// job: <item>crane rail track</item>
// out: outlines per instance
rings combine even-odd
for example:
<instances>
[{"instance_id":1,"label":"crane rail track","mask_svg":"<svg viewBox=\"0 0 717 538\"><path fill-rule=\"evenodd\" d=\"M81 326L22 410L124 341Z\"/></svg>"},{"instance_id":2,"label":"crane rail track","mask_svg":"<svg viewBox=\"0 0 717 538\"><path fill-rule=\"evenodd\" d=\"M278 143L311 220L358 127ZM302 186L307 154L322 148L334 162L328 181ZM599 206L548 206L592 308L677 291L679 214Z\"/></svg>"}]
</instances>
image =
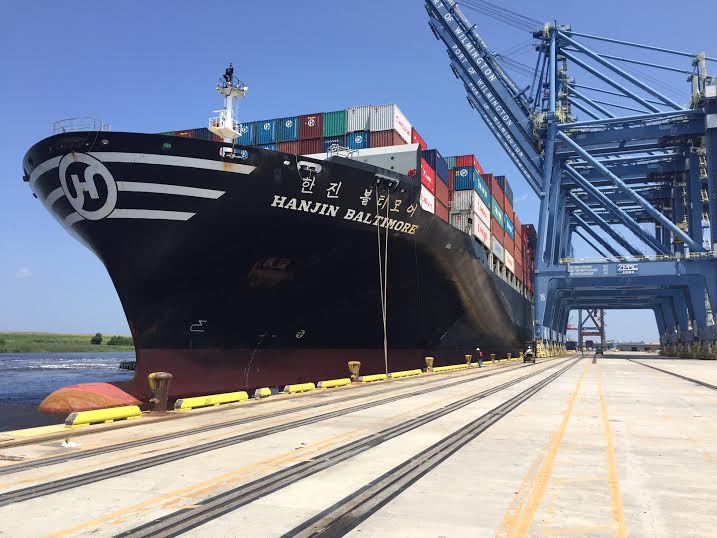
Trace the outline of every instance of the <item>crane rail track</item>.
<instances>
[{"instance_id":1,"label":"crane rail track","mask_svg":"<svg viewBox=\"0 0 717 538\"><path fill-rule=\"evenodd\" d=\"M226 447L311 424L404 399L481 379L486 376L463 379L447 384L397 395L387 398L372 401L277 425L259 429L204 443L109 467L2 493L0 497L0 507L40 497L127 474ZM523 376L518 380L526 379L562 364L564 361L534 373ZM501 386L512 384L518 381L511 381Z\"/></svg>"},{"instance_id":2,"label":"crane rail track","mask_svg":"<svg viewBox=\"0 0 717 538\"><path fill-rule=\"evenodd\" d=\"M356 456L389 440L413 430L466 406L561 365L562 368L521 392L409 460L404 465L417 464L419 473L414 480L426 473L450 455L539 391L579 362L579 358L570 358L537 372L531 373L454 402L403 423L395 425L265 476L197 503L191 508L185 508L119 534L121 538L177 536L299 481ZM358 491L363 494L366 488L376 487L374 482L382 484L387 480L395 481L406 476L400 466ZM387 490L381 486L374 495L380 495ZM392 496L396 496L403 486L398 485ZM383 504L391 499L381 497ZM294 536L292 531L285 536Z\"/></svg>"},{"instance_id":3,"label":"crane rail track","mask_svg":"<svg viewBox=\"0 0 717 538\"><path fill-rule=\"evenodd\" d=\"M311 410L335 404L369 398L376 395L375 391L338 398L294 408L245 417L165 434L82 451L28 461L0 467L0 476L43 467L144 446L159 442L163 442L199 434L242 425ZM376 405L393 402L405 398L449 388L477 380L491 377L524 368L531 365L521 365L514 367L500 367L500 370L483 375L464 375L447 383L445 379L435 379L424 382L419 390L385 398L376 401ZM381 394L410 389L410 385L387 388L382 390ZM2 497L0 494L0 507Z\"/></svg>"},{"instance_id":4,"label":"crane rail track","mask_svg":"<svg viewBox=\"0 0 717 538\"><path fill-rule=\"evenodd\" d=\"M713 390L717 391L717 386L686 376L673 372L659 368L655 366L649 365L633 359L626 359L629 361L640 365L649 368L653 369L672 376L691 382L703 387Z\"/></svg>"}]
</instances>

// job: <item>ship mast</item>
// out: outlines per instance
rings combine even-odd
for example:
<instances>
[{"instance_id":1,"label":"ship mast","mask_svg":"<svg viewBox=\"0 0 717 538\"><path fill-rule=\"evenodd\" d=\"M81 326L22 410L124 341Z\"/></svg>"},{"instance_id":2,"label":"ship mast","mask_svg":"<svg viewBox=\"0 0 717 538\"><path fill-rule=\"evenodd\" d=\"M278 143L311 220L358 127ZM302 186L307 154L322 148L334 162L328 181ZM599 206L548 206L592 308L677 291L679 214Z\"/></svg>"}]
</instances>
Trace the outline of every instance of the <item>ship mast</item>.
<instances>
[{"instance_id":1,"label":"ship mast","mask_svg":"<svg viewBox=\"0 0 717 538\"><path fill-rule=\"evenodd\" d=\"M233 75L234 71L233 65L230 63L222 78L224 80L217 85L217 91L224 96L224 109L214 112L219 112L220 116L210 118L208 129L213 133L221 137L224 142L231 143L240 135L240 126L234 116L234 97L240 98L245 96L248 91L248 87Z\"/></svg>"}]
</instances>

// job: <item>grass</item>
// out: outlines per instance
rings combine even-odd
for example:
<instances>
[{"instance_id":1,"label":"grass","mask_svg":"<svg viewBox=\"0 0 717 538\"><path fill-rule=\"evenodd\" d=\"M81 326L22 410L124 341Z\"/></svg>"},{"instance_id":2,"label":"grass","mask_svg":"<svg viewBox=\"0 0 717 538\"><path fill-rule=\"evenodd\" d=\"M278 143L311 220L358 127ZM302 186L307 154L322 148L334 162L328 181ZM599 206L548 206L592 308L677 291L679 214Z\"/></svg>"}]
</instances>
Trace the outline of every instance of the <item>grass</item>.
<instances>
[{"instance_id":1,"label":"grass","mask_svg":"<svg viewBox=\"0 0 717 538\"><path fill-rule=\"evenodd\" d=\"M94 334L73 334L30 332L0 332L0 353L53 352L121 352L134 351L134 347L126 345L107 345L112 335L103 335L103 343L98 345L91 344L90 340Z\"/></svg>"}]
</instances>

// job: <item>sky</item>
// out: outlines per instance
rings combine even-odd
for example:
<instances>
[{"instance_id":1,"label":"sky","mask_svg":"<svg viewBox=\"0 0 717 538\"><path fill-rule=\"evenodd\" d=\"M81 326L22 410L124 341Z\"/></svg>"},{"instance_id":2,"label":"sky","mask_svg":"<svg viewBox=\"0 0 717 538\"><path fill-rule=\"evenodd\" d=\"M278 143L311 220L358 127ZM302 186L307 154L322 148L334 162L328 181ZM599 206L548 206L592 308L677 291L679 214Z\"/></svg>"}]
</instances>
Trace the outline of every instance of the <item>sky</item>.
<instances>
[{"instance_id":1,"label":"sky","mask_svg":"<svg viewBox=\"0 0 717 538\"><path fill-rule=\"evenodd\" d=\"M310 0L266 0L262 2L175 1L71 2L32 3L10 0L3 2L0 20L0 115L4 124L0 156L0 330L130 333L119 300L101 262L59 226L22 181L21 159L28 148L51 133L54 120L90 115L110 123L115 131L157 132L203 126L222 101L213 88L228 62L234 62L235 73L251 88L240 109L240 119L253 120L329 110L364 104L397 103L427 141L445 155L475 153L487 171L507 175L513 187L516 210L524 223L537 223L538 201L479 117L468 107L462 86L450 72L444 47L430 33L422 0L365 0L361 2ZM713 13L713 2L693 1L688 9L676 2L610 0L599 2L507 0L500 5L539 20L557 20L577 31L717 55L713 16L695 16ZM608 338L654 340L658 337L651 311L608 313ZM466 9L489 47L500 52L525 43L531 35ZM679 81L666 91L686 101L687 85ZM532 66L536 58L525 45L516 59ZM584 246L576 244L577 255L592 255Z\"/></svg>"}]
</instances>

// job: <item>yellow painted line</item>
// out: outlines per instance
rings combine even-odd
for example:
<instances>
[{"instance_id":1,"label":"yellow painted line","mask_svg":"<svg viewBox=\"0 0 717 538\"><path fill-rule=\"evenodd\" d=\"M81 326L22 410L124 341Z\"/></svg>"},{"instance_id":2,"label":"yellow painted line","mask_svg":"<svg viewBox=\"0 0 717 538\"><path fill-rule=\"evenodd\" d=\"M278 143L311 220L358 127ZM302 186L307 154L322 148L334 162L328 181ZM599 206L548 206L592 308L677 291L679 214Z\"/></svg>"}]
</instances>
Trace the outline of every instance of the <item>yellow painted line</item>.
<instances>
[{"instance_id":1,"label":"yellow painted line","mask_svg":"<svg viewBox=\"0 0 717 538\"><path fill-rule=\"evenodd\" d=\"M371 375L359 376L358 381L363 383L368 382L380 381L388 379L387 378L387 374L375 374Z\"/></svg>"},{"instance_id":2,"label":"yellow painted line","mask_svg":"<svg viewBox=\"0 0 717 538\"><path fill-rule=\"evenodd\" d=\"M73 412L66 418L65 423L68 426L82 426L99 423L110 422L117 420L136 418L142 416L142 412L138 406L132 405L130 406L125 406L87 411Z\"/></svg>"},{"instance_id":3,"label":"yellow painted line","mask_svg":"<svg viewBox=\"0 0 717 538\"><path fill-rule=\"evenodd\" d=\"M433 368L433 372L441 372L450 371L469 368L469 364L465 363L461 364L435 367Z\"/></svg>"},{"instance_id":4,"label":"yellow painted line","mask_svg":"<svg viewBox=\"0 0 717 538\"><path fill-rule=\"evenodd\" d=\"M544 527L540 530L542 534L551 536L572 535L582 535L594 533L604 533L611 530L610 525L596 525L596 526L562 527Z\"/></svg>"},{"instance_id":5,"label":"yellow painted line","mask_svg":"<svg viewBox=\"0 0 717 538\"><path fill-rule=\"evenodd\" d=\"M318 388L332 388L350 385L352 380L349 378L342 378L340 379L335 379L329 380L319 381L317 385Z\"/></svg>"},{"instance_id":6,"label":"yellow painted line","mask_svg":"<svg viewBox=\"0 0 717 538\"><path fill-rule=\"evenodd\" d=\"M388 373L388 377L393 379L423 374L421 369L413 369L415 370L410 370L394 372Z\"/></svg>"},{"instance_id":7,"label":"yellow painted line","mask_svg":"<svg viewBox=\"0 0 717 538\"><path fill-rule=\"evenodd\" d=\"M17 430L2 432L2 437L9 436L10 439L2 439L5 440L9 440L13 438L26 438L63 432L67 431L67 428L65 424L55 424L53 425L49 425L29 428Z\"/></svg>"},{"instance_id":8,"label":"yellow painted line","mask_svg":"<svg viewBox=\"0 0 717 538\"><path fill-rule=\"evenodd\" d=\"M602 366L598 363L598 385L605 438L607 442L606 447L608 466L608 483L610 491L610 500L612 516L618 526L618 530L615 534L616 537L622 538L627 536L627 532L617 470L613 436L609 423L607 411L606 402L604 395L602 375Z\"/></svg>"},{"instance_id":9,"label":"yellow painted line","mask_svg":"<svg viewBox=\"0 0 717 538\"><path fill-rule=\"evenodd\" d=\"M531 488L526 503L521 502L511 506L505 515L496 536L500 538L514 538L527 536L535 516L544 496L551 477L555 461L573 411L574 405L586 374L590 368L592 363L588 362L582 372L574 390L569 397L566 409L563 414L563 418L557 431L553 435L547 449L547 453L535 480L530 481ZM517 495L522 494L519 488Z\"/></svg>"},{"instance_id":10,"label":"yellow painted line","mask_svg":"<svg viewBox=\"0 0 717 538\"><path fill-rule=\"evenodd\" d=\"M178 411L186 411L197 408L212 406L217 406L222 404L233 403L243 401L248 399L248 394L244 391L237 391L239 392L224 393L220 394L194 397L180 399L175 402L174 409Z\"/></svg>"},{"instance_id":11,"label":"yellow painted line","mask_svg":"<svg viewBox=\"0 0 717 538\"><path fill-rule=\"evenodd\" d=\"M311 391L315 390L316 386L312 381L307 383L295 384L285 386L283 392L291 394L295 393Z\"/></svg>"},{"instance_id":12,"label":"yellow painted line","mask_svg":"<svg viewBox=\"0 0 717 538\"><path fill-rule=\"evenodd\" d=\"M253 397L256 399L264 398L270 396L271 396L272 392L270 388L266 387L262 387L264 388L257 388L254 393Z\"/></svg>"}]
</instances>

